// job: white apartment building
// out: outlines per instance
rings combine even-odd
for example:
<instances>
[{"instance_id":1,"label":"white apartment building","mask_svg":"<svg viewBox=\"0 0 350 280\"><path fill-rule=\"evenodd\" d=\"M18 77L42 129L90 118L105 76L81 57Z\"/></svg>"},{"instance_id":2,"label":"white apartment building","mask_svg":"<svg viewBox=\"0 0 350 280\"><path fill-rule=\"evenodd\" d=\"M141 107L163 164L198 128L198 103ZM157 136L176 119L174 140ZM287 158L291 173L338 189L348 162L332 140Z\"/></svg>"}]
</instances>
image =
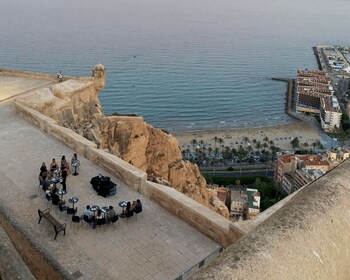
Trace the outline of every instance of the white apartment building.
<instances>
[{"instance_id":1,"label":"white apartment building","mask_svg":"<svg viewBox=\"0 0 350 280\"><path fill-rule=\"evenodd\" d=\"M336 97L334 96L325 96L321 98L320 115L322 129L327 132L333 132L334 128L339 128L340 126L341 117L342 115L339 103Z\"/></svg>"}]
</instances>

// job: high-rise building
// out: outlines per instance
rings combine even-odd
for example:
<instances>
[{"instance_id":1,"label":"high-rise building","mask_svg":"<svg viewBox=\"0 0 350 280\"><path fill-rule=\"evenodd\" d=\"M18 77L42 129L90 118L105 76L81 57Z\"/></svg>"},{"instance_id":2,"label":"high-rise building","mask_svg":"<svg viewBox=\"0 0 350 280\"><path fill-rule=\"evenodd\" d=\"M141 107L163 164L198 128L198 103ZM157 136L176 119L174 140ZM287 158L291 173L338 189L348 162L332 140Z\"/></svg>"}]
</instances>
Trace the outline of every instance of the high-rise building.
<instances>
[{"instance_id":1,"label":"high-rise building","mask_svg":"<svg viewBox=\"0 0 350 280\"><path fill-rule=\"evenodd\" d=\"M333 132L335 128L336 129L340 127L341 118L342 114L339 103L336 97L334 96L325 96L320 99L321 103L320 110L320 117L321 121L322 129L328 132Z\"/></svg>"}]
</instances>

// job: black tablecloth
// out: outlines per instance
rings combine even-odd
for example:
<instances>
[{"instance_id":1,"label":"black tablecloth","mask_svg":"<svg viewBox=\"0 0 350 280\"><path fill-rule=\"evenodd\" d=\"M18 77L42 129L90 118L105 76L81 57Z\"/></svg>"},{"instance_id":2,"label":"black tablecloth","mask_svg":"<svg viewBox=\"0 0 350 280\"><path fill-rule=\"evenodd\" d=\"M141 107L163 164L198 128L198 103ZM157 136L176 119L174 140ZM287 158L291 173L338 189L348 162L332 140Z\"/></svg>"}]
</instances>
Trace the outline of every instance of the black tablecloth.
<instances>
[{"instance_id":1,"label":"black tablecloth","mask_svg":"<svg viewBox=\"0 0 350 280\"><path fill-rule=\"evenodd\" d=\"M108 195L115 194L115 192L116 184L111 181L109 177L101 176L103 175L100 175L93 177L90 182L92 186L96 191L98 194L98 195L105 197Z\"/></svg>"}]
</instances>

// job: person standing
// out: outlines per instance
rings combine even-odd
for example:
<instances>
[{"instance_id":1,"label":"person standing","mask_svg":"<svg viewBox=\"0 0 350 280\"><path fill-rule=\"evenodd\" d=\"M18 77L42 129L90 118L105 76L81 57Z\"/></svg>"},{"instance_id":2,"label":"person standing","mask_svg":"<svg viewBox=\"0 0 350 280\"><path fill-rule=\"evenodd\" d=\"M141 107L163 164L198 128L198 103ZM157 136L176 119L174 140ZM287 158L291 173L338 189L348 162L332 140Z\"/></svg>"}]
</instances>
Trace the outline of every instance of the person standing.
<instances>
[{"instance_id":1,"label":"person standing","mask_svg":"<svg viewBox=\"0 0 350 280\"><path fill-rule=\"evenodd\" d=\"M61 179L62 189L66 191L66 181L68 174L67 169L65 168L63 168L61 174Z\"/></svg>"},{"instance_id":2,"label":"person standing","mask_svg":"<svg viewBox=\"0 0 350 280\"><path fill-rule=\"evenodd\" d=\"M58 79L60 83L63 81L63 76L62 71L60 71L57 76Z\"/></svg>"},{"instance_id":3,"label":"person standing","mask_svg":"<svg viewBox=\"0 0 350 280\"><path fill-rule=\"evenodd\" d=\"M65 155L63 155L61 159L61 170L66 169L66 171L69 173L70 172L69 165L66 159Z\"/></svg>"},{"instance_id":4,"label":"person standing","mask_svg":"<svg viewBox=\"0 0 350 280\"><path fill-rule=\"evenodd\" d=\"M58 169L57 162L56 164L55 158L53 158L51 163L50 166L50 172L52 172L52 173L56 170Z\"/></svg>"}]
</instances>

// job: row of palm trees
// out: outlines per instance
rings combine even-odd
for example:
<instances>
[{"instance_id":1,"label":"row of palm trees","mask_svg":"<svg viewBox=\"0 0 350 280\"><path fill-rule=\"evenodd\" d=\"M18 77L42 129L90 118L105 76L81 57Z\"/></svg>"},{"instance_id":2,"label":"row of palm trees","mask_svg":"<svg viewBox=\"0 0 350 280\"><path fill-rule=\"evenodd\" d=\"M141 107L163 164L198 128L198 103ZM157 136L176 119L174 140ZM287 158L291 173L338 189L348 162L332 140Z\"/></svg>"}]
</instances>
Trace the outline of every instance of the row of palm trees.
<instances>
[{"instance_id":1,"label":"row of palm trees","mask_svg":"<svg viewBox=\"0 0 350 280\"><path fill-rule=\"evenodd\" d=\"M237 149L233 147L226 146L224 145L225 141L221 138L217 137L214 137L214 147L207 144L202 140L193 139L190 143L192 146L192 150L189 148L183 150L182 153L184 158L190 160L196 157L196 162L203 160L210 159L222 159L226 160L235 158L241 161L254 154L260 156L266 160L271 157L272 160L280 150L280 147L275 146L274 142L267 137L263 138L263 142L255 140L254 138L251 142L248 137L243 137L241 144Z\"/></svg>"},{"instance_id":2,"label":"row of palm trees","mask_svg":"<svg viewBox=\"0 0 350 280\"><path fill-rule=\"evenodd\" d=\"M250 161L253 159L264 162L273 161L277 158L277 153L281 151L279 147L275 145L274 141L269 139L268 137L264 137L262 142L255 139L251 140L247 137L243 137L241 144L237 148L233 147L225 146L225 142L222 138L214 137L214 148L210 144L206 144L203 140L192 139L190 143L192 146L192 151L189 147L181 151L184 158L200 164L204 161L233 160L245 161ZM294 149L298 148L302 145L305 149L310 146L307 142L301 144L299 138L294 138L290 143ZM317 147L321 149L323 148L319 140L311 144L313 148Z\"/></svg>"}]
</instances>

